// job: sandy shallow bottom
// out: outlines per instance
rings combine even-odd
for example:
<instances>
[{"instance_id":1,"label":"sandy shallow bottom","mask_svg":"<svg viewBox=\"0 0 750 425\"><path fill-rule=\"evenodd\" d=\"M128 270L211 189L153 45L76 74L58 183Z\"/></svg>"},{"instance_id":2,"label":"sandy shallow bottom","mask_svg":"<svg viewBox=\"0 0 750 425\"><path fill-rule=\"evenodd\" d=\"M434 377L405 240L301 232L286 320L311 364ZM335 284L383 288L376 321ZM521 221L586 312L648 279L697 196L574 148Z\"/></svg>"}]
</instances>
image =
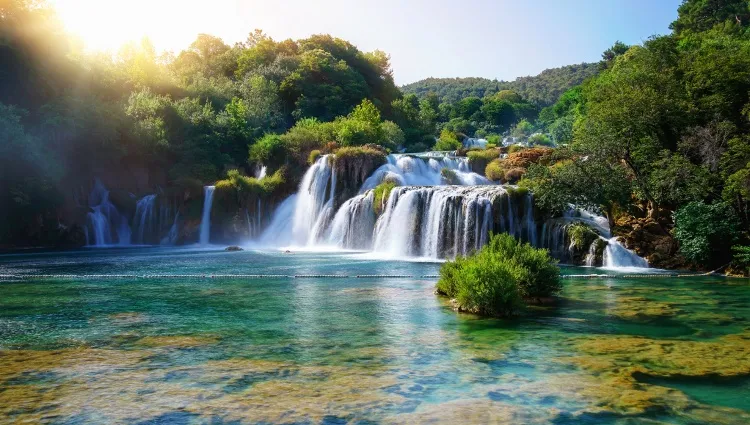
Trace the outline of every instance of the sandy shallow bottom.
<instances>
[{"instance_id":1,"label":"sandy shallow bottom","mask_svg":"<svg viewBox=\"0 0 750 425\"><path fill-rule=\"evenodd\" d=\"M341 253L226 252L215 250L132 249L0 256L0 274L284 274L409 275L413 278L267 278L36 278L0 280L0 423L244 424L503 423L558 424L750 424L750 287L747 281L710 278L658 278L566 279L563 297L557 306L531 309L519 320L503 321L456 314L433 293L434 279L419 277L436 274L440 265L427 262L396 262ZM565 268L567 274L598 273L597 269Z\"/></svg>"}]
</instances>

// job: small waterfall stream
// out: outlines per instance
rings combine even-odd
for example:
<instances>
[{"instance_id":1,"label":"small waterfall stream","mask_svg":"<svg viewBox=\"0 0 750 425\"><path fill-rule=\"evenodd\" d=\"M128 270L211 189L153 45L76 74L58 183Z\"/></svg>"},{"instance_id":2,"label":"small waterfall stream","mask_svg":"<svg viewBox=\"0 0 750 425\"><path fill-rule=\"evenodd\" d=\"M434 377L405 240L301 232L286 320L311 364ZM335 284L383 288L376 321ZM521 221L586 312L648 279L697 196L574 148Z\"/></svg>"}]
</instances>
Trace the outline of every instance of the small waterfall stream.
<instances>
[{"instance_id":1,"label":"small waterfall stream","mask_svg":"<svg viewBox=\"0 0 750 425\"><path fill-rule=\"evenodd\" d=\"M609 268L627 268L631 267L638 268L648 268L649 266L647 261L626 248L618 241L616 237L613 237L608 240L608 244L603 257L604 267Z\"/></svg>"},{"instance_id":2,"label":"small waterfall stream","mask_svg":"<svg viewBox=\"0 0 750 425\"><path fill-rule=\"evenodd\" d=\"M209 244L210 240L211 216L211 211L215 186L204 186L204 202L200 227L200 238L199 240L200 244L205 245Z\"/></svg>"},{"instance_id":3,"label":"small waterfall stream","mask_svg":"<svg viewBox=\"0 0 750 425\"><path fill-rule=\"evenodd\" d=\"M121 214L113 204L109 201L109 192L99 180L96 180L88 201L91 211L87 213L86 223L84 230L88 246L99 247L103 247L115 245L121 245L125 246L130 244L131 237L131 233L127 217Z\"/></svg>"}]
</instances>

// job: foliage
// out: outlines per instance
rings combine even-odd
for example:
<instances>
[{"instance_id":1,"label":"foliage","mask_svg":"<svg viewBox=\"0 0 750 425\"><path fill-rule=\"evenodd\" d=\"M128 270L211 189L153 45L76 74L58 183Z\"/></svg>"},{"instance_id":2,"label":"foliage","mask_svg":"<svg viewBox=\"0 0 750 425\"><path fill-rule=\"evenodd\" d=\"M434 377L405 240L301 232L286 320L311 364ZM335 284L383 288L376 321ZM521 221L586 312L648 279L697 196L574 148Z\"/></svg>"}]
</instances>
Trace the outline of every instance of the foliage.
<instances>
[{"instance_id":1,"label":"foliage","mask_svg":"<svg viewBox=\"0 0 750 425\"><path fill-rule=\"evenodd\" d=\"M581 222L576 222L567 227L566 232L571 241L571 247L581 250L582 249L587 249L594 241L598 239L598 234L586 224Z\"/></svg>"},{"instance_id":2,"label":"foliage","mask_svg":"<svg viewBox=\"0 0 750 425\"><path fill-rule=\"evenodd\" d=\"M673 231L675 239L680 243L680 252L687 260L699 265L717 266L729 261L731 257L730 248L737 239L738 235L738 222L736 216L730 207L722 203L706 204L702 202L690 202L674 213L675 227Z\"/></svg>"},{"instance_id":3,"label":"foliage","mask_svg":"<svg viewBox=\"0 0 750 425\"><path fill-rule=\"evenodd\" d=\"M733 253L733 257L732 266L742 271L746 276L750 274L750 246L744 245L737 245L732 248Z\"/></svg>"},{"instance_id":4,"label":"foliage","mask_svg":"<svg viewBox=\"0 0 750 425\"><path fill-rule=\"evenodd\" d=\"M390 195L392 189L397 186L396 182L386 180L381 183L375 187L374 192L373 208L376 215L380 215L383 211L386 203Z\"/></svg>"},{"instance_id":5,"label":"foliage","mask_svg":"<svg viewBox=\"0 0 750 425\"><path fill-rule=\"evenodd\" d=\"M455 133L446 129L441 132L440 137L434 146L432 150L439 151L454 151L460 149L463 145L458 139Z\"/></svg>"},{"instance_id":6,"label":"foliage","mask_svg":"<svg viewBox=\"0 0 750 425\"><path fill-rule=\"evenodd\" d=\"M458 258L451 262L446 262L441 268L437 289L439 293L455 299L460 310L491 316L511 316L517 314L523 307L523 300L547 297L557 294L562 288L559 275L559 269L546 250L537 249L506 234L493 235L488 244L475 254L465 258Z\"/></svg>"},{"instance_id":7,"label":"foliage","mask_svg":"<svg viewBox=\"0 0 750 425\"><path fill-rule=\"evenodd\" d=\"M263 164L272 170L276 170L287 161L289 151L287 146L282 138L278 135L268 134L254 144L250 149L249 158L251 162Z\"/></svg>"},{"instance_id":8,"label":"foliage","mask_svg":"<svg viewBox=\"0 0 750 425\"><path fill-rule=\"evenodd\" d=\"M316 149L317 150L312 150L309 155L307 163L310 165L314 164L320 156L321 155L321 151Z\"/></svg>"},{"instance_id":9,"label":"foliage","mask_svg":"<svg viewBox=\"0 0 750 425\"><path fill-rule=\"evenodd\" d=\"M546 135L541 133L536 133L531 135L528 139L528 144L531 146L554 146L554 144L550 138Z\"/></svg>"},{"instance_id":10,"label":"foliage","mask_svg":"<svg viewBox=\"0 0 750 425\"><path fill-rule=\"evenodd\" d=\"M495 159L488 163L485 169L485 175L489 180L497 182L504 182L505 170L500 159Z\"/></svg>"},{"instance_id":11,"label":"foliage","mask_svg":"<svg viewBox=\"0 0 750 425\"><path fill-rule=\"evenodd\" d=\"M579 65L573 65L546 70L534 77L521 77L512 82L506 82L481 78L430 78L403 86L402 90L408 94L415 94L420 98L424 98L431 93L437 96L440 102L455 103L461 99L473 96L483 98L505 90L512 90L524 98L539 106L545 106L555 103L563 92L581 83L586 79L595 75L598 71L598 65L584 63Z\"/></svg>"}]
</instances>

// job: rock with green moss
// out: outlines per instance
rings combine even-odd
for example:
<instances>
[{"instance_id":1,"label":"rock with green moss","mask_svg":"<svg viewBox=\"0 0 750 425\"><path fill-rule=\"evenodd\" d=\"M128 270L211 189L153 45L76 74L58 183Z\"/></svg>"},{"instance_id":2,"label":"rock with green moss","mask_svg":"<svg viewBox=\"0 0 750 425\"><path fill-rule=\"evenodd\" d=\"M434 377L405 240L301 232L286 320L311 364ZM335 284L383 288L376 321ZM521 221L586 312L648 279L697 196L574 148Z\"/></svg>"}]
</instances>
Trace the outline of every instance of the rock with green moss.
<instances>
[{"instance_id":1,"label":"rock with green moss","mask_svg":"<svg viewBox=\"0 0 750 425\"><path fill-rule=\"evenodd\" d=\"M474 172L480 175L484 173L487 166L490 162L500 157L500 150L496 147L491 149L479 150L471 150L467 152L467 156L470 169Z\"/></svg>"},{"instance_id":2,"label":"rock with green moss","mask_svg":"<svg viewBox=\"0 0 750 425\"><path fill-rule=\"evenodd\" d=\"M380 215L384 210L387 202L390 195L391 190L397 186L397 182L390 180L385 180L374 189L374 193L373 208L376 215Z\"/></svg>"},{"instance_id":3,"label":"rock with green moss","mask_svg":"<svg viewBox=\"0 0 750 425\"><path fill-rule=\"evenodd\" d=\"M603 254L608 242L602 239L598 233L588 225L582 222L578 221L571 224L566 227L566 239L568 242L568 248L570 256L570 262L574 264L585 265L602 265L603 259Z\"/></svg>"},{"instance_id":4,"label":"rock with green moss","mask_svg":"<svg viewBox=\"0 0 750 425\"><path fill-rule=\"evenodd\" d=\"M444 167L441 171L441 176L445 184L450 185L461 185L461 182L457 175L455 171Z\"/></svg>"},{"instance_id":5,"label":"rock with green moss","mask_svg":"<svg viewBox=\"0 0 750 425\"><path fill-rule=\"evenodd\" d=\"M365 146L339 148L333 156L333 165L336 181L333 210L335 210L348 199L356 195L364 182L375 170L387 162L387 152L381 148L376 146L367 145Z\"/></svg>"}]
</instances>

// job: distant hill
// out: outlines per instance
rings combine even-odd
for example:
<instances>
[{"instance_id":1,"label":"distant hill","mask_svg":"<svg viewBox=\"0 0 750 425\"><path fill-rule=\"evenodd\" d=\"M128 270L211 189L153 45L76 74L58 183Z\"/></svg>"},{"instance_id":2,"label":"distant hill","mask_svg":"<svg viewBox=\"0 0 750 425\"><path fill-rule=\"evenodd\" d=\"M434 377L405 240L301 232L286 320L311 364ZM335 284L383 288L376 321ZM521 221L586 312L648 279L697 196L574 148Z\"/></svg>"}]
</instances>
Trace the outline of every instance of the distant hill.
<instances>
[{"instance_id":1,"label":"distant hill","mask_svg":"<svg viewBox=\"0 0 750 425\"><path fill-rule=\"evenodd\" d=\"M515 91L530 101L542 107L554 104L566 90L577 85L598 72L598 63L584 63L557 68L548 69L536 76L521 77L511 82L492 80L484 78L429 78L402 86L401 90L407 94L412 93L421 98L430 92L436 93L442 101L453 103L465 97L474 96L482 97L500 90L510 89Z\"/></svg>"}]
</instances>

